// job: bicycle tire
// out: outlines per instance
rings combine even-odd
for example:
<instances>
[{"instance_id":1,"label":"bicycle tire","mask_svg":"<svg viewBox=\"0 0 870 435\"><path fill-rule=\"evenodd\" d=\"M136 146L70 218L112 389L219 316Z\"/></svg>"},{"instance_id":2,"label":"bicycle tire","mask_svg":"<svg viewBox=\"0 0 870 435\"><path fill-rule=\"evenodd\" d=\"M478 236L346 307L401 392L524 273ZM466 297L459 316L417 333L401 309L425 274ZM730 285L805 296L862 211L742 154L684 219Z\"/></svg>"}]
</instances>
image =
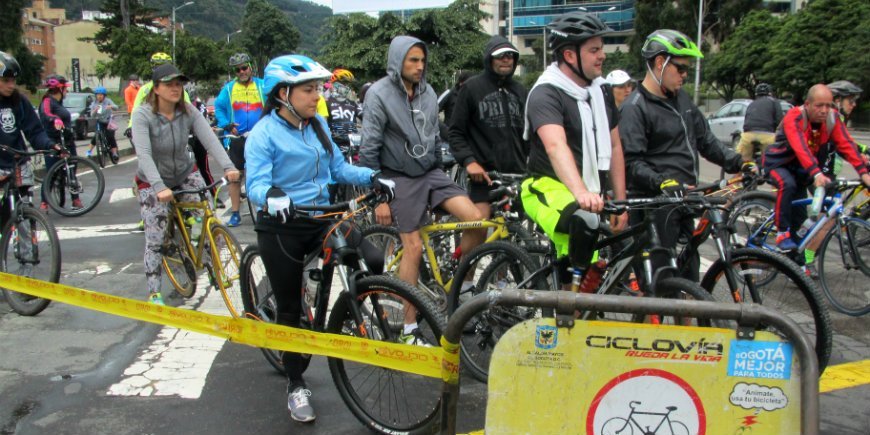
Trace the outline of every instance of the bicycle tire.
<instances>
[{"instance_id":1,"label":"bicycle tire","mask_svg":"<svg viewBox=\"0 0 870 435\"><path fill-rule=\"evenodd\" d=\"M259 250L255 243L245 248L241 257L240 284L241 297L245 311L245 317L260 321L277 324L277 306L270 282L265 272L265 267L261 262ZM266 348L259 348L269 364L281 374L286 374L282 361L283 351ZM303 362L303 373L307 368L310 361L310 356Z\"/></svg>"},{"instance_id":2,"label":"bicycle tire","mask_svg":"<svg viewBox=\"0 0 870 435\"><path fill-rule=\"evenodd\" d=\"M821 242L817 255L817 263L820 285L827 299L836 310L842 313L853 316L860 316L870 313L870 290L867 279L870 274L870 251L867 246L870 238L870 224L863 220L849 217L844 224L848 240L842 240L842 233L840 225L832 227ZM866 234L862 237L855 237L860 229ZM846 264L847 259L852 262L851 253L854 253L854 264ZM846 252L843 252L844 241ZM854 243L857 238L859 243Z\"/></svg>"},{"instance_id":3,"label":"bicycle tire","mask_svg":"<svg viewBox=\"0 0 870 435\"><path fill-rule=\"evenodd\" d=\"M175 292L185 298L191 298L195 293L197 285L197 276L196 269L185 248L186 245L174 219L171 218L167 226L162 247L162 265L167 277L174 288Z\"/></svg>"},{"instance_id":4,"label":"bicycle tire","mask_svg":"<svg viewBox=\"0 0 870 435\"><path fill-rule=\"evenodd\" d=\"M0 271L13 274L55 283L59 282L61 267L61 256L60 243L55 227L43 213L29 206L21 205L19 211L21 220L9 218L2 231L2 251L0 251ZM49 304L50 300L8 290L4 288L3 292L7 302L14 312L24 316L35 316L44 310ZM22 221L30 222L31 240L37 239L36 249L31 250L31 254L36 254L37 258L27 259L34 263L29 266L16 260L20 259L20 246L12 242L18 239L16 232ZM48 262L43 259L46 252L50 253L51 257Z\"/></svg>"},{"instance_id":5,"label":"bicycle tire","mask_svg":"<svg viewBox=\"0 0 870 435\"><path fill-rule=\"evenodd\" d=\"M731 242L732 246L739 247L754 247L775 246L776 230L772 223L766 223L767 219L773 212L776 198L772 192L752 191L739 195L730 206L727 222L728 226L734 229ZM756 233L762 224L769 226L763 230L755 238L750 238L750 235Z\"/></svg>"},{"instance_id":6,"label":"bicycle tire","mask_svg":"<svg viewBox=\"0 0 870 435\"><path fill-rule=\"evenodd\" d=\"M241 298L240 281L240 258L242 250L241 245L227 227L222 224L212 223L208 227L211 234L210 240L214 242L214 246L209 247L212 258L212 265L216 287L220 292L232 317L244 317L244 305Z\"/></svg>"},{"instance_id":7,"label":"bicycle tire","mask_svg":"<svg viewBox=\"0 0 870 435\"><path fill-rule=\"evenodd\" d=\"M77 156L71 156L68 160L69 164L76 172L75 183L68 183L63 160L59 161L52 166L44 178L42 188L49 206L54 212L67 217L74 217L83 215L91 211L99 204L105 189L105 180L102 172L92 160ZM71 198L67 201L67 195L72 194L71 189L75 191L82 203L82 208L73 208ZM93 172L89 174L84 174L88 170Z\"/></svg>"},{"instance_id":8,"label":"bicycle tire","mask_svg":"<svg viewBox=\"0 0 870 435\"><path fill-rule=\"evenodd\" d=\"M428 434L438 423L440 412L441 379L422 376L330 357L328 363L331 375L342 399L358 420L369 429L384 433ZM356 283L357 296L354 302L348 293L342 293L332 308L327 327L327 332L338 334L360 336L360 331L350 309L350 303L357 303L365 315L366 337L382 341L395 341L401 330L404 314L403 305L407 303L416 308L418 326L428 345L440 347L440 338L446 327L445 319L430 300L413 287L395 278L381 275L359 279ZM388 321L391 315L397 322Z\"/></svg>"},{"instance_id":9,"label":"bicycle tire","mask_svg":"<svg viewBox=\"0 0 870 435\"><path fill-rule=\"evenodd\" d=\"M109 158L113 165L117 165L119 163L120 157L118 152L112 153L111 150L108 145L108 141L106 141L105 144L106 147L105 150L108 154ZM110 134L114 135L116 131L109 130L104 134ZM115 143L117 144L117 140Z\"/></svg>"},{"instance_id":10,"label":"bicycle tire","mask_svg":"<svg viewBox=\"0 0 870 435\"><path fill-rule=\"evenodd\" d=\"M705 301L715 301L712 295L703 288L699 284L683 278L672 277L659 280L656 285L654 298ZM713 326L720 327L725 326L725 322L717 321L702 317L671 315L655 315L656 321L654 323L675 325L709 327ZM633 316L634 323L650 323L653 317L648 315L637 314Z\"/></svg>"},{"instance_id":11,"label":"bicycle tire","mask_svg":"<svg viewBox=\"0 0 870 435\"><path fill-rule=\"evenodd\" d=\"M815 285L796 264L783 255L775 252L754 248L739 248L731 251L731 263L739 272L742 287L737 295L741 301L758 303L782 312L794 320L809 337L813 343L819 363L819 374L823 372L828 363L831 351L833 331L829 313L822 301L822 297ZM718 301L736 302L725 279L725 263L721 260L716 260L710 267L702 279L701 286L706 290ZM753 297L748 287L750 282L756 284L759 300ZM756 329L778 333L767 325L761 324ZM776 275L772 281L764 276ZM753 279L757 276L761 276L758 283Z\"/></svg>"},{"instance_id":12,"label":"bicycle tire","mask_svg":"<svg viewBox=\"0 0 870 435\"><path fill-rule=\"evenodd\" d=\"M449 295L448 312L452 315L461 304L478 294L490 291L498 291L505 288L515 288L540 267L523 249L505 241L495 241L478 246L465 255L457 268ZM476 379L484 383L488 382L488 370L493 350L500 337L510 328L520 322L537 317L552 316L552 310L543 310L525 307L505 307L495 306L478 314L465 325L460 343L460 355L463 368ZM525 288L548 289L546 280L536 280ZM472 287L462 289L470 273L472 277Z\"/></svg>"},{"instance_id":13,"label":"bicycle tire","mask_svg":"<svg viewBox=\"0 0 870 435\"><path fill-rule=\"evenodd\" d=\"M100 167L101 168L105 168L105 152L104 148L105 144L105 139L104 133L101 131L95 134L94 140L97 153L96 159Z\"/></svg>"},{"instance_id":14,"label":"bicycle tire","mask_svg":"<svg viewBox=\"0 0 870 435\"><path fill-rule=\"evenodd\" d=\"M627 419L620 417L614 417L609 419L602 425L600 433L602 435L634 435L634 429ZM624 430L628 428L628 431Z\"/></svg>"}]
</instances>

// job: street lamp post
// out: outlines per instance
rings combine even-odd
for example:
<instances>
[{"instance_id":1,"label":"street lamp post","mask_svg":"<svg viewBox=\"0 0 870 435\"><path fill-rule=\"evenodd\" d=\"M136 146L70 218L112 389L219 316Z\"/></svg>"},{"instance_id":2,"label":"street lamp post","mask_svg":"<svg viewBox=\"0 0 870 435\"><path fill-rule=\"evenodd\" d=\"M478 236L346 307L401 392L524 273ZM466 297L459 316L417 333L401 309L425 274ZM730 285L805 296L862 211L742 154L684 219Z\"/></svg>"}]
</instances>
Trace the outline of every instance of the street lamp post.
<instances>
[{"instance_id":1,"label":"street lamp post","mask_svg":"<svg viewBox=\"0 0 870 435\"><path fill-rule=\"evenodd\" d=\"M184 7L194 4L194 1L189 1L183 4L172 8L171 22L172 32L172 56L173 62L176 62L176 50L175 52L176 44L176 25L175 27L176 19L176 11Z\"/></svg>"},{"instance_id":2,"label":"street lamp post","mask_svg":"<svg viewBox=\"0 0 870 435\"><path fill-rule=\"evenodd\" d=\"M232 32L226 34L227 45L229 45L231 36L234 35L238 34L242 32L241 28L240 30L239 30Z\"/></svg>"},{"instance_id":3,"label":"street lamp post","mask_svg":"<svg viewBox=\"0 0 870 435\"><path fill-rule=\"evenodd\" d=\"M696 106L699 104L700 94L700 68L701 60L699 57L696 61L695 75L694 92L694 103ZM698 19L697 40L697 44L699 50L702 45L702 35L703 13L703 0L699 0L699 12Z\"/></svg>"},{"instance_id":4,"label":"street lamp post","mask_svg":"<svg viewBox=\"0 0 870 435\"><path fill-rule=\"evenodd\" d=\"M546 25L542 23L542 71L547 69L547 44ZM532 25L538 25L533 19L528 23Z\"/></svg>"}]
</instances>

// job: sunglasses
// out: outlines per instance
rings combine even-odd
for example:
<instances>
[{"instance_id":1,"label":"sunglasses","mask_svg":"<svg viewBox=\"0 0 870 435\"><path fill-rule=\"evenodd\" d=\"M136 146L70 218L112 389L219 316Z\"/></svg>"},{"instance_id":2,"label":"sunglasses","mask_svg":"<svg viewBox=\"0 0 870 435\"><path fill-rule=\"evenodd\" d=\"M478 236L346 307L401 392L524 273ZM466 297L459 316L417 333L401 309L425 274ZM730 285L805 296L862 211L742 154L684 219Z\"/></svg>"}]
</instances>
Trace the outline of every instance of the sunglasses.
<instances>
[{"instance_id":1,"label":"sunglasses","mask_svg":"<svg viewBox=\"0 0 870 435\"><path fill-rule=\"evenodd\" d=\"M513 59L513 53L509 52L505 52L498 55L492 56L493 59L503 60L509 58Z\"/></svg>"},{"instance_id":2,"label":"sunglasses","mask_svg":"<svg viewBox=\"0 0 870 435\"><path fill-rule=\"evenodd\" d=\"M671 62L670 64L674 66L679 74L687 74L689 71L691 67L689 64L682 64L675 62Z\"/></svg>"},{"instance_id":3,"label":"sunglasses","mask_svg":"<svg viewBox=\"0 0 870 435\"><path fill-rule=\"evenodd\" d=\"M250 67L247 65L243 66L241 66L236 68L236 72L243 72L248 71Z\"/></svg>"}]
</instances>

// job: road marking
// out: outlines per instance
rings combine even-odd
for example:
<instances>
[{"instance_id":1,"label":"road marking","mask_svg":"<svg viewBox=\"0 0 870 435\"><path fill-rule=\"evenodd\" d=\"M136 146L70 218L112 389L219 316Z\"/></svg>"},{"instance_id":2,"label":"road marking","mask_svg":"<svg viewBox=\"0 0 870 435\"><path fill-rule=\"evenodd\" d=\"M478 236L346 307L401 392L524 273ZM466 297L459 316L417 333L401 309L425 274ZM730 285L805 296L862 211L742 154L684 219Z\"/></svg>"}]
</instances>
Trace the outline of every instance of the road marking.
<instances>
[{"instance_id":1,"label":"road marking","mask_svg":"<svg viewBox=\"0 0 870 435\"><path fill-rule=\"evenodd\" d=\"M64 240L113 236L132 234L141 234L142 232L138 230L138 223L132 223L128 224L106 225L99 226L81 227L58 227L57 229L59 240Z\"/></svg>"},{"instance_id":2,"label":"road marking","mask_svg":"<svg viewBox=\"0 0 870 435\"><path fill-rule=\"evenodd\" d=\"M819 381L819 393L825 393L847 388L870 384L870 359L831 366L827 367Z\"/></svg>"},{"instance_id":3,"label":"road marking","mask_svg":"<svg viewBox=\"0 0 870 435\"><path fill-rule=\"evenodd\" d=\"M205 385L206 379L214 360L226 341L221 338L169 327L162 328L154 342L125 370L123 379L109 388L106 394L114 396L137 396L141 397L160 396L176 396L188 399L199 399ZM204 272L198 277L196 297L190 299L180 306L202 312L226 315L227 309L218 290L208 290L208 274Z\"/></svg>"},{"instance_id":4,"label":"road marking","mask_svg":"<svg viewBox=\"0 0 870 435\"><path fill-rule=\"evenodd\" d=\"M109 201L109 203L113 203L127 199L131 199L135 197L133 193L132 188L117 188L112 191Z\"/></svg>"}]
</instances>

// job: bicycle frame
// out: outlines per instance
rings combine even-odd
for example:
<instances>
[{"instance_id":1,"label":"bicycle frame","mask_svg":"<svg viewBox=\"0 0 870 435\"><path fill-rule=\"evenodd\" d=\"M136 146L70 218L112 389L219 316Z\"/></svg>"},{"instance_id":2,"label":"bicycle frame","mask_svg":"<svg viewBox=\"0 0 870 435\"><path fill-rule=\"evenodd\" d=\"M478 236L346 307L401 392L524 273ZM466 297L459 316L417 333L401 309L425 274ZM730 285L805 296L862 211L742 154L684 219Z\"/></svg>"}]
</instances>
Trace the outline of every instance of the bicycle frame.
<instances>
[{"instance_id":1,"label":"bicycle frame","mask_svg":"<svg viewBox=\"0 0 870 435\"><path fill-rule=\"evenodd\" d=\"M503 239L509 237L506 219L502 216L497 216L491 219L477 221L459 222L449 222L432 224L421 227L419 231L422 238L424 254L426 258L431 266L431 272L435 281L448 293L452 282L452 278L445 282L441 274L440 267L435 251L431 243L432 235L445 232L454 232L475 229L493 229L493 232L486 238L485 243ZM395 270L400 262L405 250L402 249L389 263L385 265L385 270ZM456 251L453 255L457 255Z\"/></svg>"},{"instance_id":2,"label":"bicycle frame","mask_svg":"<svg viewBox=\"0 0 870 435\"><path fill-rule=\"evenodd\" d=\"M172 217L184 241L186 252L193 261L196 268L200 269L204 267L203 257L205 246L205 242L207 238L210 249L215 257L218 255L211 230L212 222L216 219L208 203L207 199L203 198L197 202L177 202L174 198L171 204L171 209ZM184 221L183 210L203 210L204 214L201 221L202 229L196 247L193 246L191 238ZM215 274L222 274L221 268L215 268Z\"/></svg>"}]
</instances>

